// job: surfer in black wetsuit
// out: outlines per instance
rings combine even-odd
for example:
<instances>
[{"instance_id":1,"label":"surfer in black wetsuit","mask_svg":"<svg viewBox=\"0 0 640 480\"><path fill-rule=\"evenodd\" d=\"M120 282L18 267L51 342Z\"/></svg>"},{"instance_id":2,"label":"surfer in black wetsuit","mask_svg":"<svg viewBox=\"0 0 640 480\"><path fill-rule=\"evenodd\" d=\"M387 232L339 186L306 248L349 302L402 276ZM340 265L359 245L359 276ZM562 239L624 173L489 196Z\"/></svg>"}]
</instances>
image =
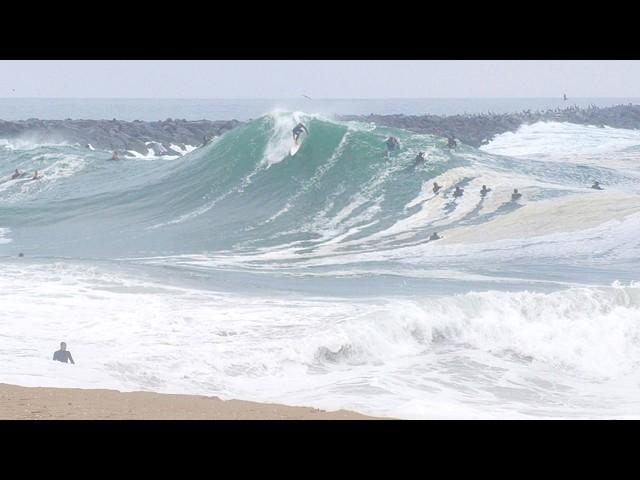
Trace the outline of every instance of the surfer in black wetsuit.
<instances>
[{"instance_id":1,"label":"surfer in black wetsuit","mask_svg":"<svg viewBox=\"0 0 640 480\"><path fill-rule=\"evenodd\" d=\"M487 185L483 185L481 191L480 189L480 194L482 197L486 196L487 193L491 191L491 189L489 189L485 186Z\"/></svg>"},{"instance_id":2,"label":"surfer in black wetsuit","mask_svg":"<svg viewBox=\"0 0 640 480\"><path fill-rule=\"evenodd\" d=\"M434 182L433 185L433 190L434 194L437 194L442 187L437 184L437 182Z\"/></svg>"},{"instance_id":3,"label":"surfer in black wetsuit","mask_svg":"<svg viewBox=\"0 0 640 480\"><path fill-rule=\"evenodd\" d=\"M392 136L391 136L385 141L387 148L387 155L391 152L397 148L399 148L399 142L397 138Z\"/></svg>"},{"instance_id":4,"label":"surfer in black wetsuit","mask_svg":"<svg viewBox=\"0 0 640 480\"><path fill-rule=\"evenodd\" d=\"M516 201L522 197L522 194L518 192L518 190L519 189L515 188L511 198L512 201Z\"/></svg>"},{"instance_id":5,"label":"surfer in black wetsuit","mask_svg":"<svg viewBox=\"0 0 640 480\"><path fill-rule=\"evenodd\" d=\"M18 178L22 175L17 168L11 177L12 180Z\"/></svg>"},{"instance_id":6,"label":"surfer in black wetsuit","mask_svg":"<svg viewBox=\"0 0 640 480\"><path fill-rule=\"evenodd\" d=\"M430 241L441 239L444 237L439 236L437 232L433 232L429 238Z\"/></svg>"},{"instance_id":7,"label":"surfer in black wetsuit","mask_svg":"<svg viewBox=\"0 0 640 480\"><path fill-rule=\"evenodd\" d=\"M425 160L424 152L419 152L417 156L415 158L415 166L417 166L424 163L426 159Z\"/></svg>"},{"instance_id":8,"label":"surfer in black wetsuit","mask_svg":"<svg viewBox=\"0 0 640 480\"><path fill-rule=\"evenodd\" d=\"M293 135L294 141L297 144L299 136L301 135L303 131L308 134L309 133L307 129L302 123L298 123L294 128L292 131Z\"/></svg>"},{"instance_id":9,"label":"surfer in black wetsuit","mask_svg":"<svg viewBox=\"0 0 640 480\"><path fill-rule=\"evenodd\" d=\"M599 190L603 190L603 189L600 185L598 181L595 181L593 185L590 187L593 189Z\"/></svg>"},{"instance_id":10,"label":"surfer in black wetsuit","mask_svg":"<svg viewBox=\"0 0 640 480\"><path fill-rule=\"evenodd\" d=\"M463 196L464 190L462 189L458 186L457 185L453 194L454 199L455 198Z\"/></svg>"},{"instance_id":11,"label":"surfer in black wetsuit","mask_svg":"<svg viewBox=\"0 0 640 480\"><path fill-rule=\"evenodd\" d=\"M457 144L457 143L453 136L449 135L451 136L448 136L448 143L447 145L449 149L456 148Z\"/></svg>"},{"instance_id":12,"label":"surfer in black wetsuit","mask_svg":"<svg viewBox=\"0 0 640 480\"><path fill-rule=\"evenodd\" d=\"M66 350L66 344L65 342L61 342L60 346L60 350L55 352L53 356L53 360L55 361L59 361L64 363L68 363L69 360L72 364L76 364L75 363L70 352Z\"/></svg>"}]
</instances>

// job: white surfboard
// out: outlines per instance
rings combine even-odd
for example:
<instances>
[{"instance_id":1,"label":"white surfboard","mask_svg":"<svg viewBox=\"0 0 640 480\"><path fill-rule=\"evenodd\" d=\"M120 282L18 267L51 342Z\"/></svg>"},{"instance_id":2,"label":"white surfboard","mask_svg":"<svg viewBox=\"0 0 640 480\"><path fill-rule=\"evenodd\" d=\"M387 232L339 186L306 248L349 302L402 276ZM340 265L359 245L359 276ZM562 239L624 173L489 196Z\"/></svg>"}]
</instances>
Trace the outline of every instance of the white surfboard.
<instances>
[{"instance_id":1,"label":"white surfboard","mask_svg":"<svg viewBox=\"0 0 640 480\"><path fill-rule=\"evenodd\" d=\"M305 134L300 134L297 140L291 148L290 151L290 156L294 156L300 148L303 142L303 135Z\"/></svg>"}]
</instances>

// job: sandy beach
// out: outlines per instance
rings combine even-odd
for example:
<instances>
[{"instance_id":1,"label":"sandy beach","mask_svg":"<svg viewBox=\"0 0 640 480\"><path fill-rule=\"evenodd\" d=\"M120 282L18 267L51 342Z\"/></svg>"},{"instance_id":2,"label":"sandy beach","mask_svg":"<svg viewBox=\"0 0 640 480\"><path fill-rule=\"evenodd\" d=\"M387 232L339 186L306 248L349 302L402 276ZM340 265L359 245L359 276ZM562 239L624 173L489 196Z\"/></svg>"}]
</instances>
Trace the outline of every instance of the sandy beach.
<instances>
[{"instance_id":1,"label":"sandy beach","mask_svg":"<svg viewBox=\"0 0 640 480\"><path fill-rule=\"evenodd\" d=\"M0 420L77 420L81 419L88 420L362 420L375 418L344 410L328 412L308 407L299 407L234 400L224 401L216 397L172 394L162 394L150 392L121 392L112 390L28 387L0 384Z\"/></svg>"}]
</instances>

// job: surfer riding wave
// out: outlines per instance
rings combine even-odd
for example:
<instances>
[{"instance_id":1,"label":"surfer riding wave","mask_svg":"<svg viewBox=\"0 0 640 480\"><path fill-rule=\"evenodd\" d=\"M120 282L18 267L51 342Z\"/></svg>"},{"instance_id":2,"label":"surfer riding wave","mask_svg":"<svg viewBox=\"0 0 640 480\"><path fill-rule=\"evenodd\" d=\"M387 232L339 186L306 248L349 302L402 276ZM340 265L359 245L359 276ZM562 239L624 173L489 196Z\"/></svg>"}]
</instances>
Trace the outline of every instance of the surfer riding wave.
<instances>
[{"instance_id":1,"label":"surfer riding wave","mask_svg":"<svg viewBox=\"0 0 640 480\"><path fill-rule=\"evenodd\" d=\"M292 131L295 144L297 145L298 141L299 138L303 131L308 134L309 133L306 127L302 123L298 123L294 128Z\"/></svg>"}]
</instances>

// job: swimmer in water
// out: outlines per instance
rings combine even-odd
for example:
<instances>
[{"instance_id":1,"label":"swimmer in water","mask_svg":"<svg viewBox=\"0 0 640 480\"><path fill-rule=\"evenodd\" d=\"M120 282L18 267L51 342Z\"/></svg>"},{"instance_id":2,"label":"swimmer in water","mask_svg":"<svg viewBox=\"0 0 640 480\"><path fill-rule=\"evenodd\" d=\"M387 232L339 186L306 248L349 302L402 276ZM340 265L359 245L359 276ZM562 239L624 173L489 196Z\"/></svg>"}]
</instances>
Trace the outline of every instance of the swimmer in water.
<instances>
[{"instance_id":1,"label":"swimmer in water","mask_svg":"<svg viewBox=\"0 0 640 480\"><path fill-rule=\"evenodd\" d=\"M522 194L518 192L518 190L519 189L515 188L513 193L512 194L511 200L514 201L515 201L519 200L522 196Z\"/></svg>"},{"instance_id":2,"label":"swimmer in water","mask_svg":"<svg viewBox=\"0 0 640 480\"><path fill-rule=\"evenodd\" d=\"M398 139L395 137L391 136L385 141L387 148L387 150L386 155L389 156L391 152L399 148L400 145Z\"/></svg>"}]
</instances>

